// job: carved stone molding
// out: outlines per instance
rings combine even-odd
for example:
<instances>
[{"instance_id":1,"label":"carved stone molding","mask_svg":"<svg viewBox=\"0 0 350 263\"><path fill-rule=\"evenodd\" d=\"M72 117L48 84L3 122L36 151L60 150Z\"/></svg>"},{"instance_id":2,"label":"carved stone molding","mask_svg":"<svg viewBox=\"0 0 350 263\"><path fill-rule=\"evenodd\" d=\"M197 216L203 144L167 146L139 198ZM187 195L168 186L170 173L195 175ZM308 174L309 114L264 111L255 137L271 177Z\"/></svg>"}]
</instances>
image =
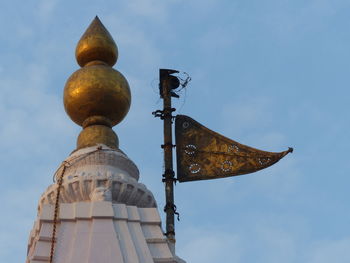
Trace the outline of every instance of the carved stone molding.
<instances>
[{"instance_id":1,"label":"carved stone molding","mask_svg":"<svg viewBox=\"0 0 350 263\"><path fill-rule=\"evenodd\" d=\"M60 203L70 203L88 201L95 198L102 199L110 199L114 203L119 203L141 207L157 207L156 202L151 191L148 190L144 184L138 182L139 174L137 167L125 154L120 151L113 150L105 146L99 148L93 147L83 149L74 153L62 164L67 166L64 171L63 180L60 197ZM44 204L54 204L57 192L57 184L51 184L41 197L39 203L39 211ZM58 170L55 176L57 180L63 170L61 166Z\"/></svg>"}]
</instances>

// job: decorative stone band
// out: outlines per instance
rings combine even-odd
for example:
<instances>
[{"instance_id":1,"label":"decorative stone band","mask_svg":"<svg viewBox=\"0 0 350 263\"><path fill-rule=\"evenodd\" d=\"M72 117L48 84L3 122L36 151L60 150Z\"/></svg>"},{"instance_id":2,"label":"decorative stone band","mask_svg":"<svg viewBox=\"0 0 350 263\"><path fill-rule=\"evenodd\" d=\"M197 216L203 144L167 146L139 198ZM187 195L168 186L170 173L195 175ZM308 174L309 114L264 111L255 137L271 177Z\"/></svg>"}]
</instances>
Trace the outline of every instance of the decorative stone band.
<instances>
[{"instance_id":1,"label":"decorative stone band","mask_svg":"<svg viewBox=\"0 0 350 263\"><path fill-rule=\"evenodd\" d=\"M63 203L69 203L87 201L100 201L105 200L128 205L133 205L139 207L156 207L156 202L151 192L143 184L139 183L135 180L134 182L122 178L122 176L115 174L111 176L106 173L104 174L90 174L76 175L71 178L65 178L65 182L62 184L60 202ZM39 211L43 204L54 204L57 191L57 185L54 184L49 187L41 197L39 204ZM101 194L101 187L103 192Z\"/></svg>"},{"instance_id":2,"label":"decorative stone band","mask_svg":"<svg viewBox=\"0 0 350 263\"><path fill-rule=\"evenodd\" d=\"M95 147L85 148L74 153L64 162L67 166L63 178L60 197L60 203L70 203L88 201L111 201L114 203L118 203L140 207L157 207L156 202L151 191L148 190L144 184L137 182L139 177L137 167L126 155L119 151L113 150L105 146L99 146L99 148ZM57 184L51 184L40 198L39 205L39 212L44 204L54 204L57 192ZM57 179L63 169L59 169L55 176L57 181Z\"/></svg>"}]
</instances>

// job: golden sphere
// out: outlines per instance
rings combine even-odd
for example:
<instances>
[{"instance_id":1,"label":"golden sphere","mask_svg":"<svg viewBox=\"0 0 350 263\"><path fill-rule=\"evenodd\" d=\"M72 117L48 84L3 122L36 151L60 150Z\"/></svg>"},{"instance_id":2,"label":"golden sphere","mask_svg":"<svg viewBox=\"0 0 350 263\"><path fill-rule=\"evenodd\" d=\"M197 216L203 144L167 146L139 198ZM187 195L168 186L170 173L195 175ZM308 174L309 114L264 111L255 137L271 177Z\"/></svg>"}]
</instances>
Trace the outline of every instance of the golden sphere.
<instances>
[{"instance_id":1,"label":"golden sphere","mask_svg":"<svg viewBox=\"0 0 350 263\"><path fill-rule=\"evenodd\" d=\"M93 116L102 116L108 118L113 126L119 123L125 117L129 110L131 102L131 95L129 85L124 76L116 70L106 65L99 64L95 64L80 69L73 73L67 81L64 90L64 106L67 113L74 122L81 126L86 119Z\"/></svg>"}]
</instances>

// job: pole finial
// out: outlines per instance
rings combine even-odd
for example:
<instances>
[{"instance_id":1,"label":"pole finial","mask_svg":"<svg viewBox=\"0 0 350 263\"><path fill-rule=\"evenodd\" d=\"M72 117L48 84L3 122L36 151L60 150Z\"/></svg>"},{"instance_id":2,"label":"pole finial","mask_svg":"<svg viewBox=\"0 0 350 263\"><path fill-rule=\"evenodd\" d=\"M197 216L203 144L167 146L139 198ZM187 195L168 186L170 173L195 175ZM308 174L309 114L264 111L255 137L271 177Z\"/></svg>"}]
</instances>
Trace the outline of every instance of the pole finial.
<instances>
[{"instance_id":1,"label":"pole finial","mask_svg":"<svg viewBox=\"0 0 350 263\"><path fill-rule=\"evenodd\" d=\"M82 68L73 73L67 81L64 90L64 106L67 113L74 122L83 127L83 131L79 134L77 145L78 149L99 144L104 144L113 148L118 148L118 140L117 136L112 129L112 127L122 121L127 114L129 110L131 102L131 95L129 85L127 81L123 75L112 67L117 60L118 54L117 46L110 34L101 22L97 16L96 16L78 43L76 49L76 58L78 63Z\"/></svg>"}]
</instances>

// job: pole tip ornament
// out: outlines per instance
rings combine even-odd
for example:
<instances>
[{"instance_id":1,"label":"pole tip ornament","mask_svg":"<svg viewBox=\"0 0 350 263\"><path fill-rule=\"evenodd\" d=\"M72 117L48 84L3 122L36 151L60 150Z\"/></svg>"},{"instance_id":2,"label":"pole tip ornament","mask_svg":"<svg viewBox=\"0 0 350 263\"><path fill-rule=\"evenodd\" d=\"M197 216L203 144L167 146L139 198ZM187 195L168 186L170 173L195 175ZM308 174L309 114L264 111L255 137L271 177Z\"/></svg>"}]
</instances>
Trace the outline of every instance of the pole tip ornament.
<instances>
[{"instance_id":1,"label":"pole tip ornament","mask_svg":"<svg viewBox=\"0 0 350 263\"><path fill-rule=\"evenodd\" d=\"M91 146L98 144L104 144L112 148L118 148L118 140L117 136L112 129L113 126L121 122L127 114L129 110L131 102L131 95L129 85L125 77L118 71L111 67L117 62L118 52L117 47L113 39L108 31L101 22L98 17L96 17L81 38L76 47L76 58L78 63L82 68L73 73L67 81L64 90L64 106L67 113L74 122L83 127L83 131L79 134L77 145L78 149Z\"/></svg>"},{"instance_id":2,"label":"pole tip ornament","mask_svg":"<svg viewBox=\"0 0 350 263\"><path fill-rule=\"evenodd\" d=\"M118 51L117 46L112 37L108 31L104 26L98 17L96 16L80 39L77 45L75 53L76 59L79 65L83 67L88 63L94 61L102 61L112 67L116 63L118 56Z\"/></svg>"}]
</instances>

